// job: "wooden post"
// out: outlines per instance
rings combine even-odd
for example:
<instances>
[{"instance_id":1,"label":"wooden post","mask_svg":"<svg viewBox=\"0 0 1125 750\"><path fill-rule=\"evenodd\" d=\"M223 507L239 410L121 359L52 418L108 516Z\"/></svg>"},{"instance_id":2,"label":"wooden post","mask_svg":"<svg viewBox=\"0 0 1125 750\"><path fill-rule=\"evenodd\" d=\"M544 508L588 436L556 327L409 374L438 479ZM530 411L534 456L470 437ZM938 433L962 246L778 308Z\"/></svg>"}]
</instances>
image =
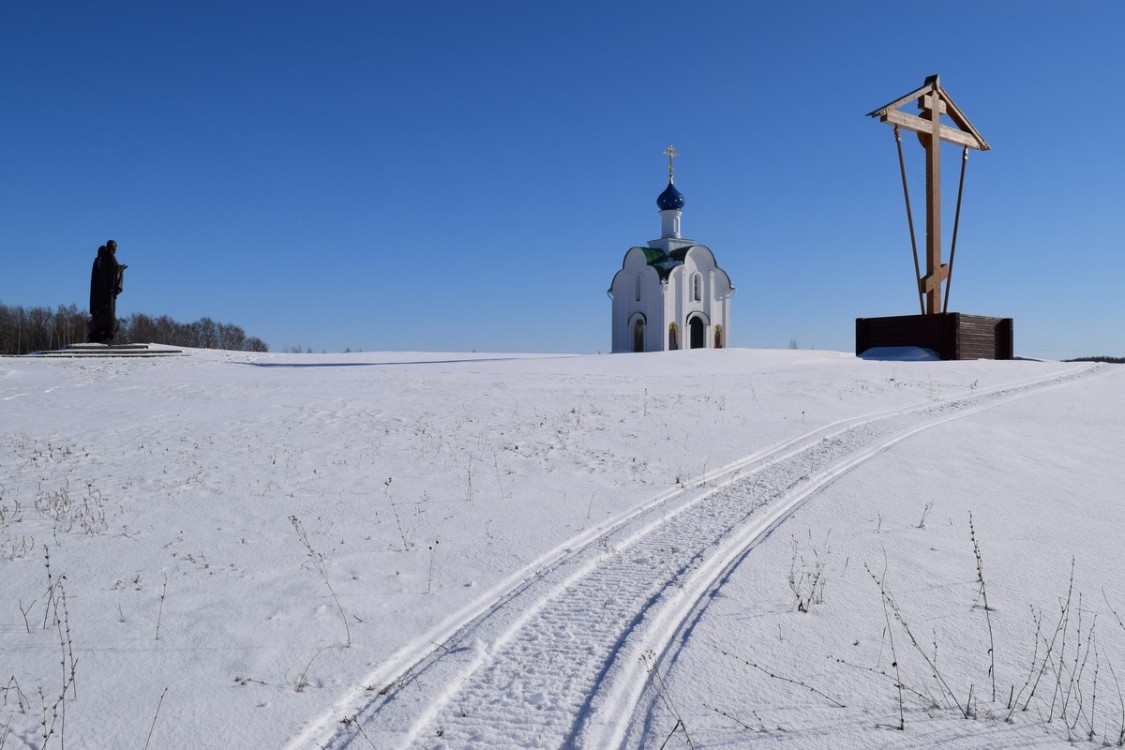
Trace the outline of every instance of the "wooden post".
<instances>
[{"instance_id":1,"label":"wooden post","mask_svg":"<svg viewBox=\"0 0 1125 750\"><path fill-rule=\"evenodd\" d=\"M926 209L927 213L926 232L926 275L923 280L927 314L933 314L940 311L940 297L943 265L942 260L941 231L940 221L941 217L940 146L941 142L939 109L929 110L932 126L930 134L922 136L926 154Z\"/></svg>"}]
</instances>

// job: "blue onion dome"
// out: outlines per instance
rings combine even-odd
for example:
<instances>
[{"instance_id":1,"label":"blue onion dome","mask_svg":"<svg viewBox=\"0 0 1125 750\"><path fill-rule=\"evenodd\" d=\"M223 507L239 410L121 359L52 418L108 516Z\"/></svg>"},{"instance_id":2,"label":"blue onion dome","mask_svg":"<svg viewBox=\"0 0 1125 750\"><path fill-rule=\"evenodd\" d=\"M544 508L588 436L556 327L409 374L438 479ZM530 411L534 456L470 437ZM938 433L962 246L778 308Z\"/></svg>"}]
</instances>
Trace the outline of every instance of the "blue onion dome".
<instances>
[{"instance_id":1,"label":"blue onion dome","mask_svg":"<svg viewBox=\"0 0 1125 750\"><path fill-rule=\"evenodd\" d=\"M657 203L659 210L680 210L684 205L685 201L684 197L674 186L670 179L668 186L657 198Z\"/></svg>"}]
</instances>

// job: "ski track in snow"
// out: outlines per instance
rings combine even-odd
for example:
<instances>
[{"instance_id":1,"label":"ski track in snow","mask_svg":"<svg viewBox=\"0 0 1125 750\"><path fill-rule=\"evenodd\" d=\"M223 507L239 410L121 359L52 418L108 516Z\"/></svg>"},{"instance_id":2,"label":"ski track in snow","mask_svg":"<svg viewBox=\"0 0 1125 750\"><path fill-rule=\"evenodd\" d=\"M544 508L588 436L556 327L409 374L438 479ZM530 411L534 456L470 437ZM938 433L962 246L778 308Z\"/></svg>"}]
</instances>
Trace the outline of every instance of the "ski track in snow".
<instances>
[{"instance_id":1,"label":"ski track in snow","mask_svg":"<svg viewBox=\"0 0 1125 750\"><path fill-rule=\"evenodd\" d=\"M1069 372L939 401L854 418L818 429L730 465L664 495L623 518L575 538L496 591L381 668L290 743L290 748L323 747L331 749L377 747L457 748L616 747L625 744L631 725L636 732L656 697L647 694L649 664L659 670L683 644L682 631L696 620L731 568L818 490L896 443L926 429L1050 387L1062 386L1106 369L1095 365Z\"/></svg>"}]
</instances>

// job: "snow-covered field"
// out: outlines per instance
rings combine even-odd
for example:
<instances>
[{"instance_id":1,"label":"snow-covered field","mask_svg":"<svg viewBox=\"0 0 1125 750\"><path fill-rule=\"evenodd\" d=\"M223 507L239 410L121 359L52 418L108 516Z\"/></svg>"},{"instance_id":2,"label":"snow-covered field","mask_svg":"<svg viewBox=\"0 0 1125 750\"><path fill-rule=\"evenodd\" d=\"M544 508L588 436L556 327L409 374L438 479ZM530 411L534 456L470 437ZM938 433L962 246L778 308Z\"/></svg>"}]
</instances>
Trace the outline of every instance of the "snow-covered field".
<instances>
[{"instance_id":1,"label":"snow-covered field","mask_svg":"<svg viewBox=\"0 0 1125 750\"><path fill-rule=\"evenodd\" d=\"M260 355L198 351L155 359L2 358L0 368L0 748L686 747L981 748L1121 746L1125 722L1125 598L1121 552L1125 536L1125 370L1117 366L1036 362L889 362L829 352L724 350L577 357L419 354Z\"/></svg>"}]
</instances>

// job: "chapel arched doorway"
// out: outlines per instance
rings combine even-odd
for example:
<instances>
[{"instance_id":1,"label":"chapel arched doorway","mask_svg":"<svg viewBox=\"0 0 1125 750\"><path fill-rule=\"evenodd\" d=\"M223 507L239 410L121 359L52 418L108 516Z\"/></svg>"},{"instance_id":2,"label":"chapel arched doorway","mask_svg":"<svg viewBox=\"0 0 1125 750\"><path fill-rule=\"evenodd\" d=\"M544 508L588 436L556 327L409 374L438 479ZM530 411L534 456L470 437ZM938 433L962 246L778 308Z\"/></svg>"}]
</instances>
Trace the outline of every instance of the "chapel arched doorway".
<instances>
[{"instance_id":1,"label":"chapel arched doorway","mask_svg":"<svg viewBox=\"0 0 1125 750\"><path fill-rule=\"evenodd\" d=\"M689 335L689 348L693 349L702 348L706 348L706 327L703 320L699 316L695 316L688 321Z\"/></svg>"}]
</instances>

